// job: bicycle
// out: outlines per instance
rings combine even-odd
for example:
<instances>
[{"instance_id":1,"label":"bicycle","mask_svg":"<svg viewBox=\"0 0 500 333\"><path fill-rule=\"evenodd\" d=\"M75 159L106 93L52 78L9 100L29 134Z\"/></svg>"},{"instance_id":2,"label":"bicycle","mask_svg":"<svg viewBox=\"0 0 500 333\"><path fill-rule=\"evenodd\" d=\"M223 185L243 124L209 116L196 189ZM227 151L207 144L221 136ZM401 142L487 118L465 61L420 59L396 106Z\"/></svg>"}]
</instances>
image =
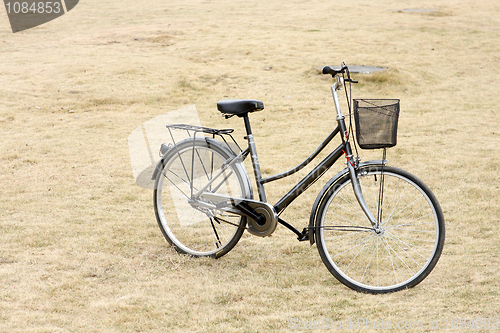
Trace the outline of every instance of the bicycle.
<instances>
[{"instance_id":1,"label":"bicycle","mask_svg":"<svg viewBox=\"0 0 500 333\"><path fill-rule=\"evenodd\" d=\"M277 224L281 224L296 234L299 241L309 241L312 246L316 242L321 259L329 271L343 284L355 290L366 293L387 293L413 287L427 277L437 263L444 245L445 229L443 213L435 196L423 182L406 171L387 165L386 149L396 145L399 110L399 100L354 100L354 106L348 92L355 80L351 79L348 67L342 64L339 69L324 67L322 73L332 75L335 81L331 88L336 111L337 126L307 159L290 170L267 178L262 177L248 114L264 109L263 102L256 100L222 100L217 103L218 110L227 118L234 116L243 118L246 131L247 149L241 149L231 134L233 129L217 129L179 124L167 126L174 145L163 144L160 150L161 158L152 176L156 183L153 196L156 220L165 238L178 252L197 257L204 256L218 258L229 252L237 243L245 230L256 236L269 236L275 231ZM308 226L301 232L280 217L285 208L318 179L343 155L346 159L346 167L325 184L313 204ZM341 138L341 143L274 205L267 203L264 184L292 175L310 163L338 134ZM383 160L360 161L359 155L354 157L351 142L354 132L351 120L348 128L340 107L337 92L343 88L346 92L350 120L353 114L356 127L356 141L361 149L383 149ZM243 164L249 154L251 158L259 199L254 199L250 178ZM176 143L172 135L173 130L184 130L189 136ZM352 143L357 153L356 142Z\"/></svg>"}]
</instances>

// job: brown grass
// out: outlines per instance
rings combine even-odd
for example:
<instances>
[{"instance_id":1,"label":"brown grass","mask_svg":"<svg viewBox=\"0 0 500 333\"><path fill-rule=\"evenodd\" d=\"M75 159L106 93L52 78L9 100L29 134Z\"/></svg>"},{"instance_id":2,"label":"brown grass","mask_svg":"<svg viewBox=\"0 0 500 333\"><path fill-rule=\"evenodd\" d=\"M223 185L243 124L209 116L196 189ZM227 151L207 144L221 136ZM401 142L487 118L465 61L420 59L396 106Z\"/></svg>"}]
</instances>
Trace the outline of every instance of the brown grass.
<instances>
[{"instance_id":1,"label":"brown grass","mask_svg":"<svg viewBox=\"0 0 500 333\"><path fill-rule=\"evenodd\" d=\"M417 13L397 12L414 4L395 1L361 1L343 4L329 1L118 1L81 1L69 14L36 28L12 35L4 9L0 37L1 128L0 181L0 332L245 332L290 331L290 320L357 320L424 321L499 317L500 146L499 41L500 15L498 1L420 1L417 8L433 8L438 12ZM322 264L315 248L296 241L293 234L281 227L269 239L245 235L233 251L219 260L194 259L176 254L165 242L155 222L151 192L134 185L126 141L131 130L157 115L195 103L204 126L237 128L237 139L242 142L241 119L222 120L214 105L222 98L254 98L263 100L267 109L251 116L261 163L267 175L291 168L309 154L335 124L329 91L330 79L317 74L319 66L341 63L389 67L387 72L356 76L362 83L354 87L354 97L401 99L402 110L398 146L388 152L391 165L403 167L426 181L442 203L447 225L447 240L442 258L430 276L414 289L389 295L373 296L359 294L338 283ZM284 213L284 219L301 228L307 224L310 207L322 184L317 184ZM293 177L268 186L269 201L275 202L299 177ZM363 152L363 160L378 158L379 153ZM344 167L338 164L329 176Z\"/></svg>"}]
</instances>

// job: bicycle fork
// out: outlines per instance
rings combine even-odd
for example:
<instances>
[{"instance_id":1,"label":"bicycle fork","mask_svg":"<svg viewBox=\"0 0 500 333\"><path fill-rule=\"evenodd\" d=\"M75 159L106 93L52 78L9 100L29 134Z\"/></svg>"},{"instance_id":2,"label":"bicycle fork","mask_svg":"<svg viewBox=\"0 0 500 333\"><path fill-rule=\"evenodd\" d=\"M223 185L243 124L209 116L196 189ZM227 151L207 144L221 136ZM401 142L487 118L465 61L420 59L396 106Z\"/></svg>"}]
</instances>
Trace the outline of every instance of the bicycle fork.
<instances>
[{"instance_id":1,"label":"bicycle fork","mask_svg":"<svg viewBox=\"0 0 500 333\"><path fill-rule=\"evenodd\" d=\"M378 234L382 231L380 227L379 222L372 213L367 204L363 195L360 183L356 175L356 171L352 165L349 162L347 163L353 189L356 198L360 206L373 227L375 232Z\"/></svg>"},{"instance_id":2,"label":"bicycle fork","mask_svg":"<svg viewBox=\"0 0 500 333\"><path fill-rule=\"evenodd\" d=\"M347 160L347 167L349 171L352 185L355 196L359 204L367 218L370 222L375 232L378 234L382 232L378 221L372 213L369 208L363 195L360 183L357 177L355 168L352 162L353 157L344 116L341 112L340 105L336 91L341 89L343 83L343 79L339 77L337 82L334 83L331 88L334 102L337 113L337 121L342 133L341 137L345 147L344 153Z\"/></svg>"}]
</instances>

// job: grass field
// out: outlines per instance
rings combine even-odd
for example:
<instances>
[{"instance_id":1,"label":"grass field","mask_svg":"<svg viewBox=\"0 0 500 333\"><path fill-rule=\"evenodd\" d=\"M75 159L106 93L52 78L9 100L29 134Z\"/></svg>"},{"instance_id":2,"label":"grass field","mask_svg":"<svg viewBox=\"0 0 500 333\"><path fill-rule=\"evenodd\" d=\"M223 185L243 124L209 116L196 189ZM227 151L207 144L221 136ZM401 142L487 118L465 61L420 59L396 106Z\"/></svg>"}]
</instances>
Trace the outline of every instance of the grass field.
<instances>
[{"instance_id":1,"label":"grass field","mask_svg":"<svg viewBox=\"0 0 500 333\"><path fill-rule=\"evenodd\" d=\"M409 331L429 331L429 323L438 320L440 330L461 332L472 329L451 324L479 318L492 318L490 328L500 327L500 225L500 93L500 5L497 0L352 1L340 4L330 1L270 1L212 0L133 1L83 0L70 13L39 27L13 34L3 6L0 12L0 332L289 332L298 321L357 321L401 323ZM305 159L335 125L330 90L331 79L318 74L318 67L341 63L388 67L387 71L356 77L361 83L353 87L354 98L401 98L401 112L398 145L387 153L391 164L414 173L431 187L443 207L447 230L445 248L437 267L421 284L411 290L380 296L359 294L338 283L322 264L315 246L297 242L293 234L281 226L270 238L257 238L246 233L232 252L217 260L196 259L179 255L167 245L155 221L151 192L134 185L126 139L132 130L151 118L194 103L205 126L236 128L238 142L243 143L241 118L222 119L214 104L223 98L254 98L264 101L265 110L250 116L264 174L280 173ZM315 196L329 177L325 177L285 211L282 218L301 229L306 226ZM267 186L269 202L275 202L301 175ZM379 152L365 151L362 160L380 158ZM365 327L349 326L348 331L371 331ZM329 172L330 178L344 166L339 163ZM410 12L403 9L436 9L428 12Z\"/></svg>"}]
</instances>

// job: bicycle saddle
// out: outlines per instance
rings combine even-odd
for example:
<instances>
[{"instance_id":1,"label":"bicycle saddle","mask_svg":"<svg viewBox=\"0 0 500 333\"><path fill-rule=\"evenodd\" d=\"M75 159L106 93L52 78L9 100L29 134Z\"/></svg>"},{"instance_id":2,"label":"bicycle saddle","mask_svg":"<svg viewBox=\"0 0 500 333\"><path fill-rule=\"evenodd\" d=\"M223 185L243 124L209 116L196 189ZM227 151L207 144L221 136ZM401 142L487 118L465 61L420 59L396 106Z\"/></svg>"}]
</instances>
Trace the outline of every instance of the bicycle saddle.
<instances>
[{"instance_id":1,"label":"bicycle saddle","mask_svg":"<svg viewBox=\"0 0 500 333\"><path fill-rule=\"evenodd\" d=\"M262 101L250 99L230 99L228 100L222 100L217 103L217 107L220 112L224 114L236 115L242 118L246 114L250 112L260 111L264 109L264 105Z\"/></svg>"}]
</instances>

